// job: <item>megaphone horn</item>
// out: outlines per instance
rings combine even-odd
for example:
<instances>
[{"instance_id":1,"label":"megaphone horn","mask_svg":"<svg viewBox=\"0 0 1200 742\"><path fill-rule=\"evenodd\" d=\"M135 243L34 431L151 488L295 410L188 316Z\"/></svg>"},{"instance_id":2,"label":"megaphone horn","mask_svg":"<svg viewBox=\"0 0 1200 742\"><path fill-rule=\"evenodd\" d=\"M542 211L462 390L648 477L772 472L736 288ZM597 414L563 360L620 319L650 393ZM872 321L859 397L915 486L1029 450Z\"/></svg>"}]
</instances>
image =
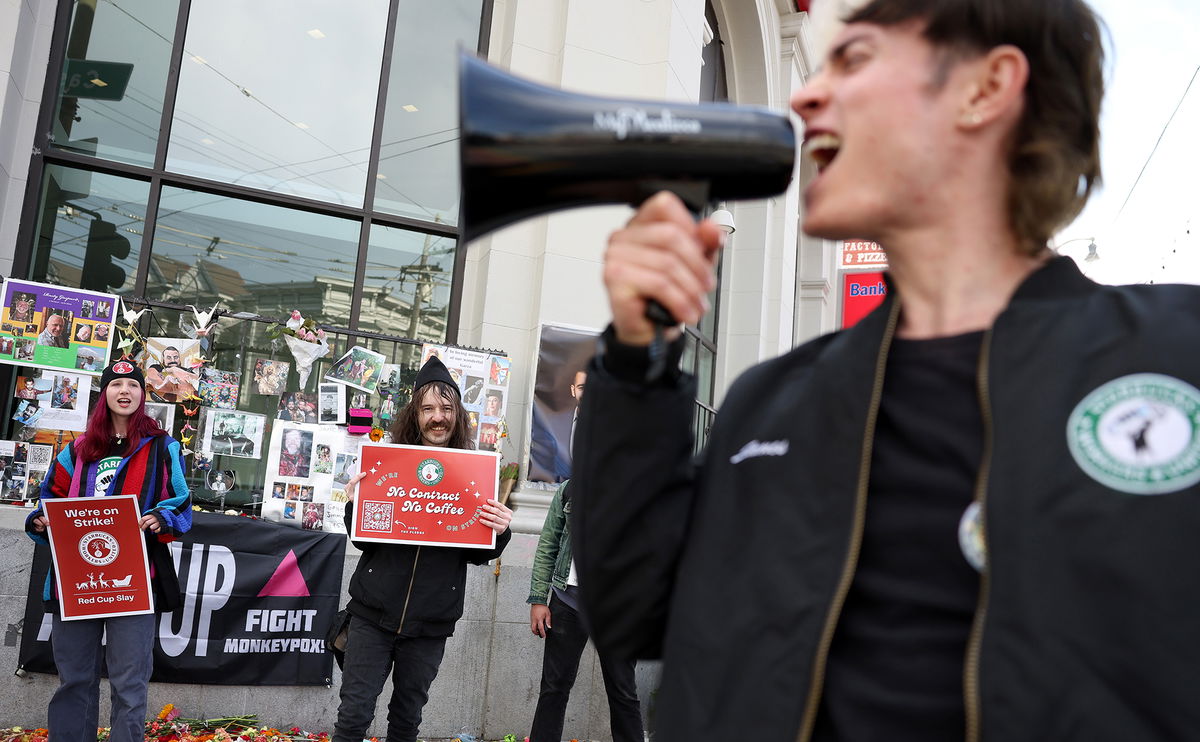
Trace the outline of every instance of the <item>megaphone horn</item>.
<instances>
[{"instance_id":1,"label":"megaphone horn","mask_svg":"<svg viewBox=\"0 0 1200 742\"><path fill-rule=\"evenodd\" d=\"M717 103L693 104L605 98L565 92L513 76L462 51L459 56L460 129L460 163L463 200L460 228L464 242L525 218L570 207L610 203L638 204L660 189L675 192L693 211L700 212L709 202L769 197L785 190L790 182L795 155L795 135L787 116L763 108Z\"/></svg>"}]
</instances>

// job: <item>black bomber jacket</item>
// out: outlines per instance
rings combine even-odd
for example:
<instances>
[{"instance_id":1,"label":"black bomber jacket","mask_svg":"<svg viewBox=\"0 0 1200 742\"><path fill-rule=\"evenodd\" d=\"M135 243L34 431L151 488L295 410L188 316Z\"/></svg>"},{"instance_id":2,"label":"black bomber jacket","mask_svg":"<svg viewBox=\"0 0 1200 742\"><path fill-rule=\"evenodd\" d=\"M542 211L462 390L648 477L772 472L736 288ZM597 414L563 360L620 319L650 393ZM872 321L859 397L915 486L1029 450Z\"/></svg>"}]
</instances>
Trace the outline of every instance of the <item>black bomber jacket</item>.
<instances>
[{"instance_id":1,"label":"black bomber jacket","mask_svg":"<svg viewBox=\"0 0 1200 742\"><path fill-rule=\"evenodd\" d=\"M985 447L974 496L982 509L984 565L976 617L963 669L968 742L1135 742L1200 739L1200 640L1200 349L1200 288L1187 286L1100 286L1083 277L1069 258L1052 259L1025 280L985 335L978 374ZM664 658L655 737L663 742L702 738L808 742L820 701L826 656L854 570L868 496L872 438L886 360L902 300L893 292L882 306L853 328L827 335L750 369L731 387L712 428L706 452L696 463L691 459L694 381L680 374L652 384L628 381L637 350L613 345L592 365L576 434L572 531L585 604L598 648L616 655Z\"/></svg>"},{"instance_id":2,"label":"black bomber jacket","mask_svg":"<svg viewBox=\"0 0 1200 742\"><path fill-rule=\"evenodd\" d=\"M376 624L386 631L408 636L447 637L453 634L455 624L464 611L467 564L483 564L499 556L511 538L511 528L497 535L495 549L467 549L451 547L398 545L356 541L356 545L362 552L349 587L350 601L347 606L348 612ZM347 506L346 523L352 522L352 503Z\"/></svg>"}]
</instances>

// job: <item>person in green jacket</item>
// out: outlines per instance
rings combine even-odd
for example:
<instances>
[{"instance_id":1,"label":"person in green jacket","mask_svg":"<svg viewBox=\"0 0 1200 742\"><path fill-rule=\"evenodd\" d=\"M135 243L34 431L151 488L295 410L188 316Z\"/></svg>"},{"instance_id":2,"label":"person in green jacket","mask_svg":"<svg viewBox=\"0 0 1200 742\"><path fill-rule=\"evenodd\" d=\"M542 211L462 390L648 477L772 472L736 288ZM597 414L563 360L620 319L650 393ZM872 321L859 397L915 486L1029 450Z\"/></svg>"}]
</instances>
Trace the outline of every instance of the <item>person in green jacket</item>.
<instances>
[{"instance_id":1,"label":"person in green jacket","mask_svg":"<svg viewBox=\"0 0 1200 742\"><path fill-rule=\"evenodd\" d=\"M573 563L567 518L570 511L570 479L560 485L553 498L539 540L534 559L529 599L531 630L536 636L546 639L539 696L529 742L557 742L561 740L567 702L577 673L581 655L588 640L588 632L580 613L579 588ZM599 658L609 704L611 733L614 742L641 742L644 736L634 674L635 660L612 659L600 653Z\"/></svg>"}]
</instances>

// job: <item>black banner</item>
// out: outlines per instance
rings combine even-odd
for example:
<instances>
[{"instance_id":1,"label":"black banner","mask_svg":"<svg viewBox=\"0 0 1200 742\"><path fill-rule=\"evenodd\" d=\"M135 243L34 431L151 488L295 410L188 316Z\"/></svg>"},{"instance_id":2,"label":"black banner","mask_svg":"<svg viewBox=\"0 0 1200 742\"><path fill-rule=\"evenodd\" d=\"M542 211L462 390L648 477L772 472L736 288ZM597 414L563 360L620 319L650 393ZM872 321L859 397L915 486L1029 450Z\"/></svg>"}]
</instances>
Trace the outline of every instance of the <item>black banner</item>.
<instances>
[{"instance_id":1,"label":"black banner","mask_svg":"<svg viewBox=\"0 0 1200 742\"><path fill-rule=\"evenodd\" d=\"M346 535L299 529L259 520L195 512L191 531L170 546L185 601L181 609L159 616L153 682L228 685L331 685L333 657L324 648L324 637L339 607ZM49 642L53 617L44 611L41 596L50 561L49 547L36 546L19 653L20 666L27 671L55 673Z\"/></svg>"}]
</instances>

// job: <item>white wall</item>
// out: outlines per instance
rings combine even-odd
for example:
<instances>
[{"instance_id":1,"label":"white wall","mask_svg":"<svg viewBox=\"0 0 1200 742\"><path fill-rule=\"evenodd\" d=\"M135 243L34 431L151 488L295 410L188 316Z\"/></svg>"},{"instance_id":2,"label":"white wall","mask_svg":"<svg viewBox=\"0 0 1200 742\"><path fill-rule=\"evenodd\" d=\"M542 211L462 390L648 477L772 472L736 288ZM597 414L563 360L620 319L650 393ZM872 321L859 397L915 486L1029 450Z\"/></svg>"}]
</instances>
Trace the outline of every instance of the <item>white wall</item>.
<instances>
[{"instance_id":1,"label":"white wall","mask_svg":"<svg viewBox=\"0 0 1200 742\"><path fill-rule=\"evenodd\" d=\"M704 36L704 0L495 0L490 45L490 61L524 77L594 95L697 101ZM476 241L468 247L460 341L474 346L503 348L515 359L508 413L514 454L528 452L528 423L540 324L555 323L600 329L608 322L608 308L600 277L605 240L631 213L625 206L574 210L528 221ZM799 235L800 188L806 179L803 171L785 194L762 201L728 204L738 225L726 252L722 278L718 370L715 377L718 400L741 370L834 326L832 245ZM713 0L722 39L731 100L785 111L792 90L802 85L810 69L805 13L795 13L787 0ZM551 493L525 488L516 492L517 528L539 530Z\"/></svg>"},{"instance_id":2,"label":"white wall","mask_svg":"<svg viewBox=\"0 0 1200 742\"><path fill-rule=\"evenodd\" d=\"M468 246L460 343L505 349L514 360L508 414L512 435L512 454L528 449L527 431L540 324L552 323L600 329L608 322L608 308L601 281L602 256L607 235L629 218L629 207L611 206L576 210L533 219L488 236ZM695 101L698 97L703 29L703 0L610 0L601 4L590 0L495 0L489 61L533 80L588 94ZM530 491L516 494L519 530L539 531L550 495L549 491Z\"/></svg>"},{"instance_id":3,"label":"white wall","mask_svg":"<svg viewBox=\"0 0 1200 742\"><path fill-rule=\"evenodd\" d=\"M705 34L704 0L495 0L489 61L536 81L590 94L697 101ZM601 280L602 255L608 233L623 223L631 211L626 207L602 207L555 214L517 225L469 244L460 343L506 349L515 360L508 415L515 453L528 450L527 435L539 325L547 322L602 329L609 317ZM737 374L756 362L789 350L796 342L833 327L832 248L822 241L801 240L798 230L802 173L785 194L770 199L726 205L734 214L737 226L724 260L716 394L719 399ZM714 0L722 38L731 100L786 111L790 94L808 75L806 15L792 12L793 5L783 0ZM516 494L519 527L538 530L550 493L526 488Z\"/></svg>"},{"instance_id":4,"label":"white wall","mask_svg":"<svg viewBox=\"0 0 1200 742\"><path fill-rule=\"evenodd\" d=\"M21 210L24 198L37 118L49 55L49 48L55 9L54 0L0 0L0 274L7 276L11 271Z\"/></svg>"}]
</instances>

